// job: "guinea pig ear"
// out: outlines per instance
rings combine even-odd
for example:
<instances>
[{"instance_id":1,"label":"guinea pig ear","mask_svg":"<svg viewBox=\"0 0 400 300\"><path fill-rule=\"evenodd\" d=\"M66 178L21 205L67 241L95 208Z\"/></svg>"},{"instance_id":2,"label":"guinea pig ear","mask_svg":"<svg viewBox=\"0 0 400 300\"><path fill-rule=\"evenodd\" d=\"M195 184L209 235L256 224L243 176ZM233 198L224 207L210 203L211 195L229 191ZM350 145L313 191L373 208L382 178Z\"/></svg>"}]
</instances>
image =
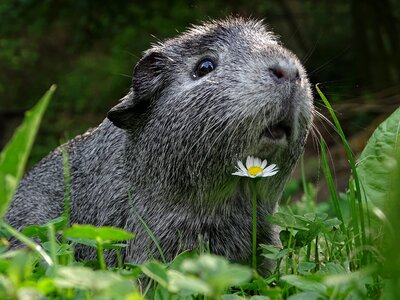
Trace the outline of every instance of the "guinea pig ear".
<instances>
[{"instance_id":1,"label":"guinea pig ear","mask_svg":"<svg viewBox=\"0 0 400 300\"><path fill-rule=\"evenodd\" d=\"M163 76L167 62L164 55L160 51L156 51L152 49L145 53L144 57L138 62L134 69L133 75L132 86L135 96L141 99L149 99L162 88L164 82L163 80Z\"/></svg>"},{"instance_id":2,"label":"guinea pig ear","mask_svg":"<svg viewBox=\"0 0 400 300\"><path fill-rule=\"evenodd\" d=\"M148 109L151 103L151 100L156 93L162 88L163 82L162 73L163 75L163 68L165 65L163 62L164 58L162 54L158 52L149 50L144 56L135 66L133 74L132 87L129 93L121 99L120 103L113 107L108 113L107 117L116 126L123 129L129 129L141 118Z\"/></svg>"},{"instance_id":3,"label":"guinea pig ear","mask_svg":"<svg viewBox=\"0 0 400 300\"><path fill-rule=\"evenodd\" d=\"M132 88L129 93L121 99L119 103L115 106L108 112L107 117L114 125L120 128L125 129L129 128L134 120L133 119L134 114L135 110L135 103Z\"/></svg>"}]
</instances>

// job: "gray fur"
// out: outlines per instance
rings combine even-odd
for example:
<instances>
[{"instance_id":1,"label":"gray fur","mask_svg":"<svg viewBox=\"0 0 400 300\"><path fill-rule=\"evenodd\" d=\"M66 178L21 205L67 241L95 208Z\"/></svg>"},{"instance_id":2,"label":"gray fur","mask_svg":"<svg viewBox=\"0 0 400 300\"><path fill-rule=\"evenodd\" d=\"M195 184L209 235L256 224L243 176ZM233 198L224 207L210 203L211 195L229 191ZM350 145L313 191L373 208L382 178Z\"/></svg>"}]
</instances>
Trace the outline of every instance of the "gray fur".
<instances>
[{"instance_id":1,"label":"gray fur","mask_svg":"<svg viewBox=\"0 0 400 300\"><path fill-rule=\"evenodd\" d=\"M247 262L251 255L251 198L245 183L248 179L232 176L236 163L250 155L268 159L269 163L277 163L279 170L278 175L258 180L258 243L279 244L277 231L265 221L265 216L274 212L286 182L302 151L312 121L313 109L311 92L305 71L296 56L280 45L276 37L259 22L238 18L228 18L193 27L179 36L154 46L146 52L135 68L131 90L97 128L67 143L71 173L71 223L118 226L136 234L136 238L129 242L123 256L125 262L141 262L152 257L159 258L157 249L133 211L137 211L156 236L169 261L180 251L199 247L199 236L209 243L211 251L238 262ZM61 215L63 210L64 183L61 151L59 147L28 173L22 181L7 215L8 223L19 229L31 224L42 224ZM274 141L263 137L263 131L282 120L292 125L292 133L286 141ZM268 69L277 65L285 65L299 71L300 80L274 81ZM217 64L215 70L203 77L193 78L193 71L199 60L206 56L213 58ZM79 258L93 258L94 252L83 247L76 252ZM110 254L106 259L113 264L114 257Z\"/></svg>"}]
</instances>

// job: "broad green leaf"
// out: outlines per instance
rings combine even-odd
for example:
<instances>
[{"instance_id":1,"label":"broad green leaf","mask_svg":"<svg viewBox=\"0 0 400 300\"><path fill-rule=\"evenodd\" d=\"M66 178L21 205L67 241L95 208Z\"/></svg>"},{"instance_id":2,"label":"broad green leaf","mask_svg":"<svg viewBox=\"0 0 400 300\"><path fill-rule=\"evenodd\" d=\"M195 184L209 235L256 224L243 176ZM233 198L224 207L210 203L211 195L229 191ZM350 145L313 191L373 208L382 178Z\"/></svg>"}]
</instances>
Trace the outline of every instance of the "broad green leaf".
<instances>
[{"instance_id":1,"label":"broad green leaf","mask_svg":"<svg viewBox=\"0 0 400 300\"><path fill-rule=\"evenodd\" d=\"M54 84L32 109L26 113L23 123L18 127L12 138L0 154L0 218L2 218L8 207L8 205L15 193L17 186L23 175L25 166L35 138L43 115L56 88Z\"/></svg>"},{"instance_id":2,"label":"broad green leaf","mask_svg":"<svg viewBox=\"0 0 400 300\"><path fill-rule=\"evenodd\" d=\"M252 276L252 272L250 268L243 266L229 263L225 258L213 255L206 254L194 259L188 259L183 262L181 268L185 272L195 274L212 286L214 293L221 291L229 287L242 284L250 280Z\"/></svg>"},{"instance_id":3,"label":"broad green leaf","mask_svg":"<svg viewBox=\"0 0 400 300\"><path fill-rule=\"evenodd\" d=\"M346 271L343 266L338 263L328 262L326 265L321 268L318 272L320 274L326 274L324 275L331 274L342 274L346 273Z\"/></svg>"},{"instance_id":4,"label":"broad green leaf","mask_svg":"<svg viewBox=\"0 0 400 300\"><path fill-rule=\"evenodd\" d=\"M240 265L230 264L228 268L222 269L214 276L210 278L209 283L219 288L224 289L233 286L237 286L247 282L251 279L252 275L252 271L248 268Z\"/></svg>"},{"instance_id":5,"label":"broad green leaf","mask_svg":"<svg viewBox=\"0 0 400 300\"><path fill-rule=\"evenodd\" d=\"M85 267L70 267L58 266L57 273L54 282L58 288L70 288L96 291L101 291L103 295L108 295L112 298L122 299L120 297L129 293L134 293L136 289L134 285L131 281L124 278L120 275L114 272L101 270L95 271Z\"/></svg>"},{"instance_id":6,"label":"broad green leaf","mask_svg":"<svg viewBox=\"0 0 400 300\"><path fill-rule=\"evenodd\" d=\"M64 237L68 238L83 239L94 240L95 242L97 235L97 229L95 226L91 225L83 225L75 224L71 227L66 229L63 233Z\"/></svg>"},{"instance_id":7,"label":"broad green leaf","mask_svg":"<svg viewBox=\"0 0 400 300\"><path fill-rule=\"evenodd\" d=\"M47 235L47 231L46 227L38 225L31 225L26 227L20 232L26 236L32 238L38 238L43 242L48 240Z\"/></svg>"},{"instance_id":8,"label":"broad green leaf","mask_svg":"<svg viewBox=\"0 0 400 300\"><path fill-rule=\"evenodd\" d=\"M329 287L333 287L335 286L343 288L347 285L356 286L362 286L366 284L373 284L373 276L374 268L369 267L362 270L357 271L353 272L346 272L334 274L328 274L323 276L322 280L325 285Z\"/></svg>"},{"instance_id":9,"label":"broad green leaf","mask_svg":"<svg viewBox=\"0 0 400 300\"><path fill-rule=\"evenodd\" d=\"M311 212L313 213L306 213L304 216L305 219L312 222L318 219L319 220L326 220L328 216L328 214L326 213L317 213Z\"/></svg>"},{"instance_id":10,"label":"broad green leaf","mask_svg":"<svg viewBox=\"0 0 400 300\"><path fill-rule=\"evenodd\" d=\"M34 287L20 287L17 292L17 298L20 299L41 299L43 298L43 294L37 289Z\"/></svg>"},{"instance_id":11,"label":"broad green leaf","mask_svg":"<svg viewBox=\"0 0 400 300\"><path fill-rule=\"evenodd\" d=\"M296 246L301 247L302 247L308 244L313 240L315 239L317 235L319 235L321 231L325 228L322 222L318 220L310 224L309 228L306 230L299 230L295 236L296 244Z\"/></svg>"},{"instance_id":12,"label":"broad green leaf","mask_svg":"<svg viewBox=\"0 0 400 300\"><path fill-rule=\"evenodd\" d=\"M43 277L39 279L37 285L38 290L42 292L42 293L46 295L56 291L56 287L54 283L54 279L53 278Z\"/></svg>"},{"instance_id":13,"label":"broad green leaf","mask_svg":"<svg viewBox=\"0 0 400 300\"><path fill-rule=\"evenodd\" d=\"M287 248L289 245L289 243L293 243L293 230L281 230L279 234L279 237L284 248Z\"/></svg>"},{"instance_id":14,"label":"broad green leaf","mask_svg":"<svg viewBox=\"0 0 400 300\"><path fill-rule=\"evenodd\" d=\"M316 264L312 262L300 262L298 265L297 269L300 274L306 274L308 273L316 267Z\"/></svg>"},{"instance_id":15,"label":"broad green leaf","mask_svg":"<svg viewBox=\"0 0 400 300\"><path fill-rule=\"evenodd\" d=\"M126 240L133 239L135 235L126 231L122 229L113 227L104 226L102 227L97 228L97 233L100 238L104 241L122 241Z\"/></svg>"},{"instance_id":16,"label":"broad green leaf","mask_svg":"<svg viewBox=\"0 0 400 300\"><path fill-rule=\"evenodd\" d=\"M384 201L388 198L389 193L397 187L399 183L394 181L391 175L396 167L396 164L400 163L399 159L396 159L396 154L400 146L400 107L392 115L379 125L369 140L358 161L357 170L368 202L382 209Z\"/></svg>"},{"instance_id":17,"label":"broad green leaf","mask_svg":"<svg viewBox=\"0 0 400 300\"><path fill-rule=\"evenodd\" d=\"M65 255L69 255L73 253L73 247L69 244L61 244L55 243L55 251L57 256ZM43 243L42 244L43 249L50 253L52 244L50 244L52 243L48 241Z\"/></svg>"},{"instance_id":18,"label":"broad green leaf","mask_svg":"<svg viewBox=\"0 0 400 300\"><path fill-rule=\"evenodd\" d=\"M126 248L127 246L127 244L123 243L116 243L108 242L104 242L102 243L103 249L119 249Z\"/></svg>"},{"instance_id":19,"label":"broad green leaf","mask_svg":"<svg viewBox=\"0 0 400 300\"><path fill-rule=\"evenodd\" d=\"M198 256L195 249L190 251L184 251L179 254L174 258L172 262L169 263L169 269L173 269L178 270L183 262L188 259L190 259Z\"/></svg>"},{"instance_id":20,"label":"broad green leaf","mask_svg":"<svg viewBox=\"0 0 400 300\"><path fill-rule=\"evenodd\" d=\"M325 294L327 290L327 287L323 284L315 280L315 278L309 278L304 276L290 275L286 275L282 277L282 280L302 290L307 291L315 291L320 293Z\"/></svg>"},{"instance_id":21,"label":"broad green leaf","mask_svg":"<svg viewBox=\"0 0 400 300\"><path fill-rule=\"evenodd\" d=\"M323 224L327 227L331 227L339 225L343 223L337 218L327 219L328 215L329 214L323 213L308 213L304 215L304 217L299 216L295 216L295 217L308 223L311 224L318 221L322 221Z\"/></svg>"},{"instance_id":22,"label":"broad green leaf","mask_svg":"<svg viewBox=\"0 0 400 300\"><path fill-rule=\"evenodd\" d=\"M176 293L184 291L184 295L187 296L199 293L199 294L210 295L212 290L208 284L200 279L193 276L183 274L175 270L167 270L168 280L168 288L171 292Z\"/></svg>"},{"instance_id":23,"label":"broad green leaf","mask_svg":"<svg viewBox=\"0 0 400 300\"><path fill-rule=\"evenodd\" d=\"M225 294L227 295L222 295L222 300L246 300L246 298L244 298L238 295L232 294Z\"/></svg>"},{"instance_id":24,"label":"broad green leaf","mask_svg":"<svg viewBox=\"0 0 400 300\"><path fill-rule=\"evenodd\" d=\"M291 250L287 249L281 249L281 248L274 245L270 245L260 244L261 249L262 247L263 252L261 255L265 257L270 259L277 260L285 256Z\"/></svg>"},{"instance_id":25,"label":"broad green leaf","mask_svg":"<svg viewBox=\"0 0 400 300\"><path fill-rule=\"evenodd\" d=\"M154 291L154 295L151 296L153 297L149 297L146 299L163 300L173 300L177 299L175 297L171 297L171 295L167 288L162 287L161 285L157 285Z\"/></svg>"},{"instance_id":26,"label":"broad green leaf","mask_svg":"<svg viewBox=\"0 0 400 300\"><path fill-rule=\"evenodd\" d=\"M67 237L68 240L75 243L81 244L95 248L99 247L98 246L97 241L92 239L76 238L71 237Z\"/></svg>"},{"instance_id":27,"label":"broad green leaf","mask_svg":"<svg viewBox=\"0 0 400 300\"><path fill-rule=\"evenodd\" d=\"M331 218L333 219L324 220L324 222L323 222L325 226L330 228L333 227L341 225L343 223L337 218Z\"/></svg>"},{"instance_id":28,"label":"broad green leaf","mask_svg":"<svg viewBox=\"0 0 400 300\"><path fill-rule=\"evenodd\" d=\"M143 272L143 273L164 287L167 288L168 284L168 276L164 265L156 261L149 261L142 265L141 264L141 268Z\"/></svg>"},{"instance_id":29,"label":"broad green leaf","mask_svg":"<svg viewBox=\"0 0 400 300\"><path fill-rule=\"evenodd\" d=\"M307 223L302 217L282 212L278 212L274 214L267 217L267 220L271 223L278 225L284 228L288 228L299 229L307 230L307 226L306 228Z\"/></svg>"},{"instance_id":30,"label":"broad green leaf","mask_svg":"<svg viewBox=\"0 0 400 300\"><path fill-rule=\"evenodd\" d=\"M103 299L112 299L141 300L145 300L136 289L136 288L134 284L131 280L129 280L122 277L121 278L115 281L112 285L112 287L107 288L103 289L102 294L103 295L104 295ZM108 274L113 272L108 271L107 274Z\"/></svg>"},{"instance_id":31,"label":"broad green leaf","mask_svg":"<svg viewBox=\"0 0 400 300\"><path fill-rule=\"evenodd\" d=\"M312 291L306 291L308 292L303 292L295 294L289 297L288 300L317 300L324 299L327 297L323 297L320 293Z\"/></svg>"},{"instance_id":32,"label":"broad green leaf","mask_svg":"<svg viewBox=\"0 0 400 300\"><path fill-rule=\"evenodd\" d=\"M10 279L16 284L18 284L22 282L30 276L33 270L34 266L33 261L34 263L34 256L25 252L19 252L12 260L7 270L7 274Z\"/></svg>"},{"instance_id":33,"label":"broad green leaf","mask_svg":"<svg viewBox=\"0 0 400 300\"><path fill-rule=\"evenodd\" d=\"M43 241L47 241L48 225L52 224L53 225L56 232L60 230L65 226L66 222L66 221L65 217L61 216L50 221L43 225L32 225L25 227L22 231L23 234L29 237L34 238L39 238Z\"/></svg>"},{"instance_id":34,"label":"broad green leaf","mask_svg":"<svg viewBox=\"0 0 400 300\"><path fill-rule=\"evenodd\" d=\"M110 227L106 226L100 227L96 227L92 225L84 225L74 224L71 228L67 228L63 233L65 238L78 240L76 239L85 240L91 240L95 241L99 238L104 242L121 241L130 239L134 238L134 235L122 229L118 228Z\"/></svg>"}]
</instances>

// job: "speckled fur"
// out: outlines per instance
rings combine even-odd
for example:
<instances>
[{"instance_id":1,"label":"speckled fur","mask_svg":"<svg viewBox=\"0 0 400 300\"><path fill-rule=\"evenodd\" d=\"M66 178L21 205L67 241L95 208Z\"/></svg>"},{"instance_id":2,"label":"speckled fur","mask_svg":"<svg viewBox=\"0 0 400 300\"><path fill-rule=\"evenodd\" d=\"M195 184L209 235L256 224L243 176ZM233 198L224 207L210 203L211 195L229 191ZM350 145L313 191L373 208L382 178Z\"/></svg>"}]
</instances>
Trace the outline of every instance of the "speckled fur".
<instances>
[{"instance_id":1,"label":"speckled fur","mask_svg":"<svg viewBox=\"0 0 400 300\"><path fill-rule=\"evenodd\" d=\"M279 244L276 230L265 222L265 216L274 212L286 182L304 147L305 140L311 125L313 112L312 98L305 70L294 54L282 47L276 37L259 22L240 18L228 18L193 27L179 36L154 46L146 52L135 68L131 90L97 128L67 143L71 173L71 223L118 226L138 235L129 243L122 256L126 262L141 262L152 257L159 258L157 249L132 210L137 211L153 232L169 260L182 250L196 248L199 244L199 237L208 242L212 252L223 255L234 261L247 262L251 255L251 199L244 179L232 176L237 160L243 160L250 154L277 164L280 170L276 176L258 180L258 239L260 243ZM64 183L61 151L59 147L29 172L22 181L7 215L8 223L19 229L30 224L42 224L61 215L63 210ZM274 143L261 137L264 129L284 119L292 124L292 134L286 143ZM290 64L299 70L301 82L288 81L278 84L272 80L268 69L278 63ZM194 67L205 56L213 58L217 65L214 71L201 78L193 78ZM89 249L78 246L77 257L92 258L95 254ZM115 261L111 252L107 257L109 264ZM261 270L271 268L266 261Z\"/></svg>"}]
</instances>

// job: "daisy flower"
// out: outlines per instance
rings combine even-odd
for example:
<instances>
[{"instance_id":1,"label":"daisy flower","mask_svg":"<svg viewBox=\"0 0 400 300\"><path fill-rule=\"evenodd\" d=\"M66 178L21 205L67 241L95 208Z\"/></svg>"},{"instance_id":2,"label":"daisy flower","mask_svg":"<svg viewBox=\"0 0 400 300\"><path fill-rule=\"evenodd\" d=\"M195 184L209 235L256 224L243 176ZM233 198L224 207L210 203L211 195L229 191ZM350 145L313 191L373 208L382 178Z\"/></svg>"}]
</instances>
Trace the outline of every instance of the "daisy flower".
<instances>
[{"instance_id":1,"label":"daisy flower","mask_svg":"<svg viewBox=\"0 0 400 300\"><path fill-rule=\"evenodd\" d=\"M246 160L246 166L240 161L237 162L237 172L231 174L234 175L253 178L258 177L267 177L275 175L278 171L276 164L272 164L268 166L267 165L267 160L263 160L263 161L259 158L251 157L253 156L248 156Z\"/></svg>"}]
</instances>

